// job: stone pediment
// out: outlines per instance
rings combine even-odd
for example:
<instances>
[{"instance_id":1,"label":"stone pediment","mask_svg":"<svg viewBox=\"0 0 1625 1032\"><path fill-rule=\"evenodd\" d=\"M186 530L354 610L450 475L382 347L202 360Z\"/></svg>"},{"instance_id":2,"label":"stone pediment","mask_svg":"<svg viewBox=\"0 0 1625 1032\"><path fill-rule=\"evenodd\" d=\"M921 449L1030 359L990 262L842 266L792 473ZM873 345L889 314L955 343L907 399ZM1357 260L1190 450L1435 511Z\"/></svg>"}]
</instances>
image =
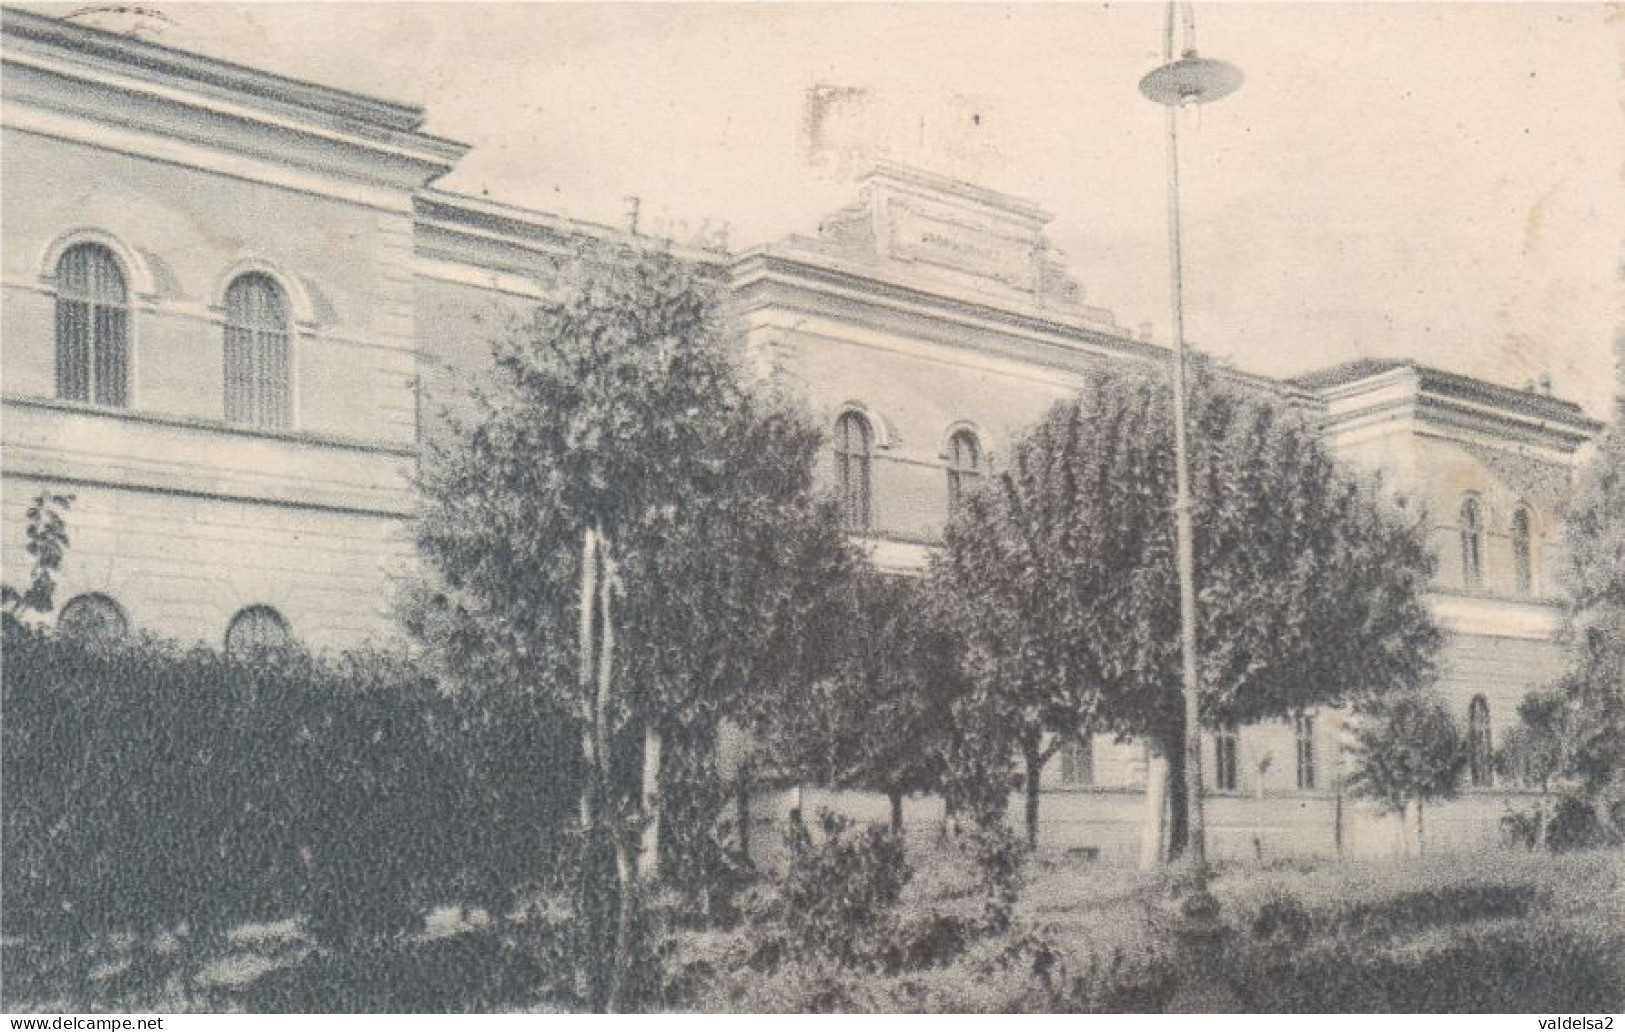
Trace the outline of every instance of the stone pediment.
<instances>
[{"instance_id":1,"label":"stone pediment","mask_svg":"<svg viewBox=\"0 0 1625 1032\"><path fill-rule=\"evenodd\" d=\"M1081 287L1064 272L1059 253L1051 248L1043 231L1052 216L1027 201L955 180L892 163L883 163L861 180L860 200L823 221L818 237L819 249L848 260L882 265L912 278L932 278L953 286L1000 293L1018 293L1051 305L1077 306L1083 301Z\"/></svg>"}]
</instances>

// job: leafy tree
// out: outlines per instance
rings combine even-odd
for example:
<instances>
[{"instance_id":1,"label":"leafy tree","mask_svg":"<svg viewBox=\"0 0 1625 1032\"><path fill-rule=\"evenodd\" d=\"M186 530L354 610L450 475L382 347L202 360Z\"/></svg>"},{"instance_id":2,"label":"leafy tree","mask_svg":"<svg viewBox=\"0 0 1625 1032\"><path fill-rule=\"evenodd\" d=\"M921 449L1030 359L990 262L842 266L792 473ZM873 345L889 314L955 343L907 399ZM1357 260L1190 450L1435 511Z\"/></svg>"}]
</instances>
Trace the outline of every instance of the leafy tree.
<instances>
[{"instance_id":1,"label":"leafy tree","mask_svg":"<svg viewBox=\"0 0 1625 1032\"><path fill-rule=\"evenodd\" d=\"M539 709L575 733L580 755L580 901L592 1005L625 1009L637 998L640 885L663 853L660 815L675 796L717 798L709 755L719 723L755 683L781 673L785 636L799 621L804 584L842 566L846 542L816 529L829 518L811 494L811 468L820 435L807 419L782 401L749 390L735 364L740 352L717 315L717 286L703 272L664 253L589 251L561 272L560 297L496 342L494 378L426 462L418 540L437 581L419 592L408 619L466 691L536 696Z\"/></svg>"},{"instance_id":2,"label":"leafy tree","mask_svg":"<svg viewBox=\"0 0 1625 1032\"><path fill-rule=\"evenodd\" d=\"M1355 728L1354 766L1349 785L1355 793L1376 800L1385 810L1402 815L1415 803L1419 852L1425 852L1424 804L1456 796L1468 753L1461 731L1445 704L1429 694L1406 694L1372 706L1367 720Z\"/></svg>"},{"instance_id":3,"label":"leafy tree","mask_svg":"<svg viewBox=\"0 0 1625 1032\"><path fill-rule=\"evenodd\" d=\"M800 779L884 793L890 802L892 830L902 830L904 797L940 787L945 751L940 707L950 704L954 682L949 668L952 658L926 618L924 585L916 579L884 574L865 564L850 577L843 592L841 647L833 659L833 675L816 684L801 706L780 706L780 713L796 714L781 722L771 739Z\"/></svg>"},{"instance_id":4,"label":"leafy tree","mask_svg":"<svg viewBox=\"0 0 1625 1032\"><path fill-rule=\"evenodd\" d=\"M27 613L46 614L53 610L57 575L70 543L63 514L72 504L75 496L42 491L34 498L26 512L25 519L27 542L25 549L32 561L29 586L20 589L8 584L0 585L0 618L9 630L21 625Z\"/></svg>"},{"instance_id":5,"label":"leafy tree","mask_svg":"<svg viewBox=\"0 0 1625 1032\"><path fill-rule=\"evenodd\" d=\"M969 670L987 692L1000 695L1017 717L1027 774L1029 833L1035 828L1037 774L1062 738L1101 729L1148 737L1169 760L1172 849L1183 842L1185 823L1183 724L1172 506L1174 487L1170 397L1159 381L1121 374L1100 380L1075 400L1059 404L1014 447L1007 467L988 488L971 496L948 527L943 572L967 638ZM1418 527L1338 468L1307 424L1266 397L1211 377L1198 377L1190 404L1202 720L1245 723L1282 717L1305 708L1374 698L1428 681L1440 639L1422 599L1433 566Z\"/></svg>"},{"instance_id":6,"label":"leafy tree","mask_svg":"<svg viewBox=\"0 0 1625 1032\"><path fill-rule=\"evenodd\" d=\"M1567 700L1562 693L1550 691L1528 693L1517 708L1519 723L1507 732L1495 758L1498 772L1525 785L1538 785L1543 792L1547 791L1553 778L1562 774L1565 766L1564 741L1567 734Z\"/></svg>"},{"instance_id":7,"label":"leafy tree","mask_svg":"<svg viewBox=\"0 0 1625 1032\"><path fill-rule=\"evenodd\" d=\"M1568 772L1578 780L1582 794L1604 826L1611 826L1616 836L1625 835L1625 432L1617 423L1599 443L1598 452L1566 517L1571 628L1578 645L1571 670L1555 688L1569 701L1567 748Z\"/></svg>"}]
</instances>

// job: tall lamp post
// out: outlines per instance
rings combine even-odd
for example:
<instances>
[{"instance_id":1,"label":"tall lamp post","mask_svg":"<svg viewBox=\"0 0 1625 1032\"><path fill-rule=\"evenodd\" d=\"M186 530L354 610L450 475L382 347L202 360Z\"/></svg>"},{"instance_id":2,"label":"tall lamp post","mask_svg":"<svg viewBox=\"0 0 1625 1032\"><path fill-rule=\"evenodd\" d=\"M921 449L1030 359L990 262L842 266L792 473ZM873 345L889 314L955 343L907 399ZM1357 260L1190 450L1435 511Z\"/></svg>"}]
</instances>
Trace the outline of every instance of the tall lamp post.
<instances>
[{"instance_id":1,"label":"tall lamp post","mask_svg":"<svg viewBox=\"0 0 1625 1032\"><path fill-rule=\"evenodd\" d=\"M1179 185L1178 136L1180 108L1214 102L1234 92L1242 83L1242 74L1234 65L1198 56L1195 46L1194 17L1189 4L1168 2L1164 42L1164 64L1145 75L1138 85L1144 97L1167 108L1167 197L1171 276L1176 486L1176 544L1180 603L1184 717L1184 774L1188 813L1184 854L1200 887L1205 881L1206 865L1197 648L1194 556L1187 426L1187 351L1184 327ZM1183 10L1184 45L1179 59L1174 59L1175 12Z\"/></svg>"}]
</instances>

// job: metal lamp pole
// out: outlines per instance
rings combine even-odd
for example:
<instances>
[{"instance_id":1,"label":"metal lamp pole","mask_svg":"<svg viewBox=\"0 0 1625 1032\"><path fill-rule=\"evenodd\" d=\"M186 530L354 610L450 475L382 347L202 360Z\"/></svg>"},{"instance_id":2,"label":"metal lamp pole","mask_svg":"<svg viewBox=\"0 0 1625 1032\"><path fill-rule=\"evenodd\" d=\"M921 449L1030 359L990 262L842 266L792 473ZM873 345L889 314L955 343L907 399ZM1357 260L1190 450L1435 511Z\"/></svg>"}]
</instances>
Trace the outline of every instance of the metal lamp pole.
<instances>
[{"instance_id":1,"label":"metal lamp pole","mask_svg":"<svg viewBox=\"0 0 1625 1032\"><path fill-rule=\"evenodd\" d=\"M1143 95L1166 108L1168 139L1168 214L1174 347L1172 363L1174 406L1176 485L1176 545L1180 602L1184 717L1184 772L1188 814L1184 855L1199 883L1205 878L1206 865L1197 648L1194 553L1187 426L1187 386L1188 358L1184 330L1178 146L1179 113L1182 107L1213 102L1235 91L1242 83L1242 72L1228 63L1199 57L1195 48L1194 18L1189 5L1168 2L1163 65L1147 74L1138 85ZM1175 61L1173 43L1177 7L1184 10L1184 49Z\"/></svg>"}]
</instances>

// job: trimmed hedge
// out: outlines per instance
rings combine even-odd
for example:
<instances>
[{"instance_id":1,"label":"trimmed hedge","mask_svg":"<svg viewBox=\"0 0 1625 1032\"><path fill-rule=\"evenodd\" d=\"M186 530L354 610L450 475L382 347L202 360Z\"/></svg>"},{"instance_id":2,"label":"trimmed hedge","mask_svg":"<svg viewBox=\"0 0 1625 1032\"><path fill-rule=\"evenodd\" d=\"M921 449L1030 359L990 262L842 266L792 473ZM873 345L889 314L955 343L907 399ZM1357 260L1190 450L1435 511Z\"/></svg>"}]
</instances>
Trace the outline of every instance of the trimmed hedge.
<instances>
[{"instance_id":1,"label":"trimmed hedge","mask_svg":"<svg viewBox=\"0 0 1625 1032\"><path fill-rule=\"evenodd\" d=\"M370 651L325 658L294 650L265 652L247 662L148 638L110 644L81 643L11 626L4 638L3 723L0 890L7 933L73 938L114 931L148 934L185 925L191 934L213 935L243 920L308 914L313 933L332 942L409 930L434 903L499 904L524 880L542 877L574 798L567 749L549 748L550 722L516 704L505 714L445 696L432 680L398 657Z\"/></svg>"}]
</instances>

